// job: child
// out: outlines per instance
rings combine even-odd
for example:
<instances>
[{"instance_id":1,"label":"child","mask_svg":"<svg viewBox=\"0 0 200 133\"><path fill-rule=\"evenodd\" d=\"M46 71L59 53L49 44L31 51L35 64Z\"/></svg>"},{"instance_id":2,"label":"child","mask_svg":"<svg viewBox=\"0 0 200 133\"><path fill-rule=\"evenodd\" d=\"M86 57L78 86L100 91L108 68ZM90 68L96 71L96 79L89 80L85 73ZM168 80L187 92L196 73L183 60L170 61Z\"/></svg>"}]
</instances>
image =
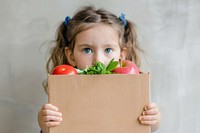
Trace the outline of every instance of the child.
<instances>
[{"instance_id":1,"label":"child","mask_svg":"<svg viewBox=\"0 0 200 133\"><path fill-rule=\"evenodd\" d=\"M56 45L53 49L50 57L47 63L47 69L48 73L51 73L53 68L61 64L69 64L80 69L84 69L87 66L92 66L97 60L107 65L110 60L114 58L115 60L124 59L130 60L134 62L139 66L140 62L138 55L139 48L138 47L136 37L136 33L132 23L124 18L123 13L119 18L107 11L102 9L96 10L92 7L85 7L78 12L77 12L73 18L66 17L66 19L59 27L57 32ZM39 125L43 133L48 133L48 127L58 126L62 120L62 115L59 111L57 107L51 104L44 104L38 114ZM151 126L152 131L156 131L159 125L160 117L160 113L156 104L155 103L151 103L143 108L144 110L138 118L141 124Z\"/></svg>"}]
</instances>

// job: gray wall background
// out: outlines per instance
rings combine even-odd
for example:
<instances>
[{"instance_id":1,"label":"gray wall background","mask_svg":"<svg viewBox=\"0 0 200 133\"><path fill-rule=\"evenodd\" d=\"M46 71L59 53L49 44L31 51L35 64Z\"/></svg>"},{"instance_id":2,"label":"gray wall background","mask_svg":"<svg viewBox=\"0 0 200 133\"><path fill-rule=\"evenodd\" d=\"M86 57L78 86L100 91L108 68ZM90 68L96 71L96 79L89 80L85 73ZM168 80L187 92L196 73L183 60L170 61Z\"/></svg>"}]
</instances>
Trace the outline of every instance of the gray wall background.
<instances>
[{"instance_id":1,"label":"gray wall background","mask_svg":"<svg viewBox=\"0 0 200 133\"><path fill-rule=\"evenodd\" d=\"M128 0L124 1L118 0L76 0L72 1L66 0L14 0L0 0L0 71L0 133L36 133L40 131L37 122L37 114L42 104L48 100L41 84L46 77L45 64L45 55L49 45L41 45L46 41L53 39L56 27L58 26L59 22L63 21L66 15L73 15L77 8L83 5L92 4L98 7L102 7L119 14L122 12L127 13L126 18L136 23L141 46L146 52L145 57L146 61L143 61L142 70L151 72L151 92L152 101L158 104L162 113L162 122L160 128L157 133L200 133L200 39L200 0Z\"/></svg>"}]
</instances>

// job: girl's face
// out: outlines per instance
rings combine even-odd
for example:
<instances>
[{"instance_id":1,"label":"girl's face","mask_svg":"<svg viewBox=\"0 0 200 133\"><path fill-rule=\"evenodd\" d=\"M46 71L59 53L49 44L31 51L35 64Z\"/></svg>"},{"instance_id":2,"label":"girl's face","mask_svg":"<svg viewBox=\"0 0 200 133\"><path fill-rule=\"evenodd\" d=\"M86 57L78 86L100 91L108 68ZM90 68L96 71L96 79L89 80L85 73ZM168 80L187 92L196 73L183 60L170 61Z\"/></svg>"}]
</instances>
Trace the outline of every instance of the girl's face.
<instances>
[{"instance_id":1,"label":"girl's face","mask_svg":"<svg viewBox=\"0 0 200 133\"><path fill-rule=\"evenodd\" d=\"M65 52L68 60L71 65L76 66L80 69L84 69L84 68L92 66L94 63L98 61L104 63L104 64L108 64L110 60L114 58L115 60L124 59L126 54L126 49L120 49L119 42L119 36L112 26L101 24L97 24L93 27L87 30L79 33L76 37L74 49L73 53L70 49L66 48Z\"/></svg>"}]
</instances>

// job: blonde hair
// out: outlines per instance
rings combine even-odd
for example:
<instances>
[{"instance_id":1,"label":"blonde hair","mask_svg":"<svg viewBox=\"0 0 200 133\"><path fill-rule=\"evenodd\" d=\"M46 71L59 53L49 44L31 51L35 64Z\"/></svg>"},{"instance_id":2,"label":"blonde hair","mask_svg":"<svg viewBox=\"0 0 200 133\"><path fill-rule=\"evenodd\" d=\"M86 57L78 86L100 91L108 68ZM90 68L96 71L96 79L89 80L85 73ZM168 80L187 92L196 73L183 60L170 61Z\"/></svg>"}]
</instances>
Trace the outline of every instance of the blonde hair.
<instances>
[{"instance_id":1,"label":"blonde hair","mask_svg":"<svg viewBox=\"0 0 200 133\"><path fill-rule=\"evenodd\" d=\"M106 10L102 9L95 9L95 8L91 6L86 6L88 7L82 7L71 19L67 25L66 26L64 21L63 21L58 28L56 34L55 46L51 49L50 56L47 62L46 67L48 73L51 73L53 68L61 64L69 64L64 52L65 48L66 47L70 48L73 52L76 36L77 34L90 28L95 24L99 23L106 24L111 26L116 30L119 35L119 40L121 49L122 48L127 48L128 52L127 57L126 59L135 62L135 64L139 66L140 64L140 59L138 53L140 50L138 46L137 37L135 29L135 25L128 20L126 20L127 24L124 26L122 22L117 16Z\"/></svg>"}]
</instances>

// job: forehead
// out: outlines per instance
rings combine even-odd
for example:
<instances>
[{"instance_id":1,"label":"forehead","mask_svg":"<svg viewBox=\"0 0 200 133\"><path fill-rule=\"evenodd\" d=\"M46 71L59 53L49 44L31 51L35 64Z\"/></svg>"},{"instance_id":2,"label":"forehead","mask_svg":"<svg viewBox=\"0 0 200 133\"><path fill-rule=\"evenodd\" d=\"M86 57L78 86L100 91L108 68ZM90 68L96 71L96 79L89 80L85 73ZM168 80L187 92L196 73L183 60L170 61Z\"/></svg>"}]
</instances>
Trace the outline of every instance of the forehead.
<instances>
[{"instance_id":1,"label":"forehead","mask_svg":"<svg viewBox=\"0 0 200 133\"><path fill-rule=\"evenodd\" d=\"M91 27L77 34L76 38L75 41L76 39L76 44L85 43L109 43L113 42L118 43L119 41L119 34L116 29L109 25L103 24L93 24Z\"/></svg>"}]
</instances>

